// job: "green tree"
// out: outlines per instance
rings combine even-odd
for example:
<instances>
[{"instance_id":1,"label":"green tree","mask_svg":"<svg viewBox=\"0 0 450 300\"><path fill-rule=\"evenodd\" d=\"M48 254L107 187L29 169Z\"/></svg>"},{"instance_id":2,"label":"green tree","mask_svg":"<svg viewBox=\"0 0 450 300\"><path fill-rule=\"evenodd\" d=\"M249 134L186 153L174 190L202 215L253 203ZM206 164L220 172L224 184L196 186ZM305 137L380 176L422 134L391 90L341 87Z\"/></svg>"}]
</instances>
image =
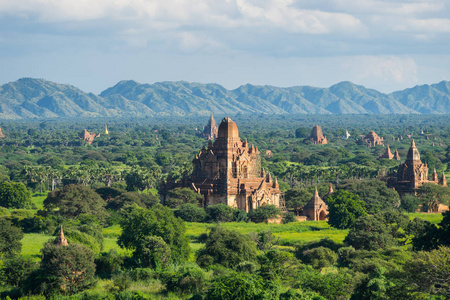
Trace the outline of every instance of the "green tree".
<instances>
[{"instance_id":1,"label":"green tree","mask_svg":"<svg viewBox=\"0 0 450 300\"><path fill-rule=\"evenodd\" d=\"M0 218L0 254L8 257L20 253L22 245L21 242L23 235L22 231L18 228L13 226L11 222L4 218Z\"/></svg>"},{"instance_id":2,"label":"green tree","mask_svg":"<svg viewBox=\"0 0 450 300\"><path fill-rule=\"evenodd\" d=\"M327 198L328 211L329 211L328 219L329 217L328 223L335 228L344 229L353 227L355 223L358 218L367 214L364 209L364 202L360 199L358 195L348 192L344 190L340 190L336 193L331 195Z\"/></svg>"},{"instance_id":3,"label":"green tree","mask_svg":"<svg viewBox=\"0 0 450 300\"><path fill-rule=\"evenodd\" d=\"M392 230L383 218L378 215L369 215L357 219L353 228L349 232L344 241L347 244L357 249L370 250L374 250L383 249L390 246L398 245L398 241L392 234Z\"/></svg>"},{"instance_id":4,"label":"green tree","mask_svg":"<svg viewBox=\"0 0 450 300\"><path fill-rule=\"evenodd\" d=\"M221 204L212 205L207 207L207 212L209 220L213 222L229 222L233 220L233 215L234 209L231 207L225 204L219 203Z\"/></svg>"},{"instance_id":5,"label":"green tree","mask_svg":"<svg viewBox=\"0 0 450 300\"><path fill-rule=\"evenodd\" d=\"M187 222L202 222L207 218L207 214L205 210L205 209L202 208L195 204L188 203L186 204L181 204L175 212L175 215L180 218Z\"/></svg>"},{"instance_id":6,"label":"green tree","mask_svg":"<svg viewBox=\"0 0 450 300\"><path fill-rule=\"evenodd\" d=\"M30 276L33 282L27 284L27 288L35 292L44 291L45 294L59 293L62 294L73 294L83 290L91 286L94 282L95 267L94 258L94 253L87 247L77 244L70 244L67 246L62 246L50 244L46 244L41 252L43 257L39 273L34 276Z\"/></svg>"},{"instance_id":7,"label":"green tree","mask_svg":"<svg viewBox=\"0 0 450 300\"><path fill-rule=\"evenodd\" d=\"M203 197L189 188L176 188L171 190L170 190L167 195L164 202L165 205L171 208L175 208L182 204L188 204L186 203L196 204L198 205L201 201Z\"/></svg>"},{"instance_id":8,"label":"green tree","mask_svg":"<svg viewBox=\"0 0 450 300\"><path fill-rule=\"evenodd\" d=\"M328 248L324 247L319 247L315 248L304 251L303 256L303 262L310 265L314 268L319 270L325 267L329 267L336 263L337 259L337 255L335 252Z\"/></svg>"},{"instance_id":9,"label":"green tree","mask_svg":"<svg viewBox=\"0 0 450 300\"><path fill-rule=\"evenodd\" d=\"M106 202L96 193L88 187L81 185L67 185L62 189L49 192L47 197L44 201L44 208L49 212L69 218L76 219L81 214L95 215L99 218L104 218L107 214L105 208Z\"/></svg>"},{"instance_id":10,"label":"green tree","mask_svg":"<svg viewBox=\"0 0 450 300\"><path fill-rule=\"evenodd\" d=\"M378 213L378 212L387 210L391 210L399 206L400 200L398 193L391 188L387 187L385 182L378 180L346 180L339 187L343 189L354 194L358 194L360 198L365 204L365 211L370 214Z\"/></svg>"},{"instance_id":11,"label":"green tree","mask_svg":"<svg viewBox=\"0 0 450 300\"><path fill-rule=\"evenodd\" d=\"M429 294L447 297L450 295L450 247L442 247L428 252L418 252L413 259L407 262L405 266L405 273L407 281L412 289L420 294Z\"/></svg>"},{"instance_id":12,"label":"green tree","mask_svg":"<svg viewBox=\"0 0 450 300\"><path fill-rule=\"evenodd\" d=\"M225 300L246 299L250 300L265 299L278 299L279 295L279 291L276 287L270 286L271 281L264 281L262 277L246 273L234 272L233 273L224 275L214 278L206 294L206 299L217 300Z\"/></svg>"},{"instance_id":13,"label":"green tree","mask_svg":"<svg viewBox=\"0 0 450 300\"><path fill-rule=\"evenodd\" d=\"M149 210L138 207L134 207L124 213L120 224L122 228L122 233L118 240L118 243L120 247L136 251L142 246L146 237L153 236L157 236L161 237L171 250L172 260L177 261L184 261L189 257L190 250L187 238L185 236L185 227L183 221L175 217L172 211L168 208L158 204ZM141 254L135 253L138 257Z\"/></svg>"},{"instance_id":14,"label":"green tree","mask_svg":"<svg viewBox=\"0 0 450 300\"><path fill-rule=\"evenodd\" d=\"M274 205L264 205L250 211L247 216L250 221L257 223L265 222L267 223L269 219L276 218L281 215L281 212L279 208Z\"/></svg>"},{"instance_id":15,"label":"green tree","mask_svg":"<svg viewBox=\"0 0 450 300\"><path fill-rule=\"evenodd\" d=\"M201 261L205 261L205 256L212 258L212 262L215 263L220 264L226 267L233 267L244 261L256 261L256 245L249 237L238 232L225 229L220 226L215 226L210 232L207 237L205 247L197 252L197 260L201 265Z\"/></svg>"},{"instance_id":16,"label":"green tree","mask_svg":"<svg viewBox=\"0 0 450 300\"><path fill-rule=\"evenodd\" d=\"M35 206L31 200L31 192L27 189L23 183L19 182L2 182L0 185L0 206L11 208L35 208Z\"/></svg>"},{"instance_id":17,"label":"green tree","mask_svg":"<svg viewBox=\"0 0 450 300\"><path fill-rule=\"evenodd\" d=\"M443 204L448 205L450 200L450 188L435 184L431 183L426 183L419 189L418 194L419 199L422 204L422 211L434 212L438 211L439 204Z\"/></svg>"},{"instance_id":18,"label":"green tree","mask_svg":"<svg viewBox=\"0 0 450 300\"><path fill-rule=\"evenodd\" d=\"M139 265L143 267L150 267L159 271L167 266L171 261L171 250L162 238L158 236L146 236L138 246L134 252L136 257L139 261Z\"/></svg>"}]
</instances>

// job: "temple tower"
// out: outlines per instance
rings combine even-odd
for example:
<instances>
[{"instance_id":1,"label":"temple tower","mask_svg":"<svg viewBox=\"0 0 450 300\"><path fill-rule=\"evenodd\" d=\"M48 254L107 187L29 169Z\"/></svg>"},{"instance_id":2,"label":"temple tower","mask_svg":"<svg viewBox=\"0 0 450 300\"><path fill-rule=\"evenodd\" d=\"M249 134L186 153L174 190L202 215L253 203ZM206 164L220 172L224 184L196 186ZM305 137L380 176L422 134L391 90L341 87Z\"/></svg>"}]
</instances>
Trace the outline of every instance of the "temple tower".
<instances>
[{"instance_id":1,"label":"temple tower","mask_svg":"<svg viewBox=\"0 0 450 300\"><path fill-rule=\"evenodd\" d=\"M427 165L422 163L419 152L415 144L414 138L412 140L411 145L407 155L407 158L404 164L401 164L398 169L397 176L397 183L410 183L408 184L411 188L415 189L419 187L428 180L428 169Z\"/></svg>"},{"instance_id":2,"label":"temple tower","mask_svg":"<svg viewBox=\"0 0 450 300\"><path fill-rule=\"evenodd\" d=\"M313 197L311 199L305 206L302 213L305 216L307 216L308 220L314 221L321 220L326 220L328 213L328 207L325 203L320 197L318 193L317 187L316 186Z\"/></svg>"},{"instance_id":3,"label":"temple tower","mask_svg":"<svg viewBox=\"0 0 450 300\"><path fill-rule=\"evenodd\" d=\"M60 235L55 239L54 243L59 246L68 246L68 242L64 235L63 230L62 224L60 230Z\"/></svg>"}]
</instances>

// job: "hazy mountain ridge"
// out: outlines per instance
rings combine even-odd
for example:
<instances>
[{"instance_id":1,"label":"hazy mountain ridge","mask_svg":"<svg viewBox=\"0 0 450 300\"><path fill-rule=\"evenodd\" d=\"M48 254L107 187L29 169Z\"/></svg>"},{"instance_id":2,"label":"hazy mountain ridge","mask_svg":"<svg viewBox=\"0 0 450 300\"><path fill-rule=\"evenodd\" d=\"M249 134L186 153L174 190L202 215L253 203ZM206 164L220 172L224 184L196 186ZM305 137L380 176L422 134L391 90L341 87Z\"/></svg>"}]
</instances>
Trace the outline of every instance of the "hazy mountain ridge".
<instances>
[{"instance_id":1,"label":"hazy mountain ridge","mask_svg":"<svg viewBox=\"0 0 450 300\"><path fill-rule=\"evenodd\" d=\"M243 85L233 90L228 90L217 84L188 83L183 81L175 82L160 82L153 84L141 84L133 80L121 81L98 95L87 93L71 85L55 83L41 79L24 78L0 86L0 118L5 119L70 117L161 116L205 115L211 112L232 115L237 113L248 114L254 113L263 114L420 114L450 114L450 82L446 81L430 85L423 85L387 94L348 82L341 82L328 88L320 88L308 86L299 86L284 88L269 86Z\"/></svg>"}]
</instances>

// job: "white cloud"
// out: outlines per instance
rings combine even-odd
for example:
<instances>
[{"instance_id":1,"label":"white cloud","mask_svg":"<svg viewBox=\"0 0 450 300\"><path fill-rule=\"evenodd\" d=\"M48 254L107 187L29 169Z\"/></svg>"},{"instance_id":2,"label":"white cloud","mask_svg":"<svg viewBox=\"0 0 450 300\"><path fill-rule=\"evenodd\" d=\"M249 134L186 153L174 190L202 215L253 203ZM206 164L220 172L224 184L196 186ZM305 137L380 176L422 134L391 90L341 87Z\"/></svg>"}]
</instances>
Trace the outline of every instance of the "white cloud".
<instances>
[{"instance_id":1,"label":"white cloud","mask_svg":"<svg viewBox=\"0 0 450 300\"><path fill-rule=\"evenodd\" d=\"M356 56L343 60L342 68L348 70L348 72L355 82L377 81L381 81L386 83L393 82L400 84L415 82L417 82L417 72L418 70L417 65L414 59L408 57L386 56Z\"/></svg>"}]
</instances>

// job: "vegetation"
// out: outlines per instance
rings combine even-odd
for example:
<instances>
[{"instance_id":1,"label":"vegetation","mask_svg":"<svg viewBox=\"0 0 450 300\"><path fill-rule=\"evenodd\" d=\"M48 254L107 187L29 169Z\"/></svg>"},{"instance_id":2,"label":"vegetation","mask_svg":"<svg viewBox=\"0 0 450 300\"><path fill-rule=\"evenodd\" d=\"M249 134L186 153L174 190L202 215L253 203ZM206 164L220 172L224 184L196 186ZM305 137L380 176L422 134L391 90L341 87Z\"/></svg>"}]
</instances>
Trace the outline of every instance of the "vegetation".
<instances>
[{"instance_id":1,"label":"vegetation","mask_svg":"<svg viewBox=\"0 0 450 300\"><path fill-rule=\"evenodd\" d=\"M374 129L404 159L410 143L407 133L413 135L424 163L449 177L449 127L446 116L326 116L274 116L259 120L238 115L232 118L238 122L241 137L258 146L262 154L261 165L276 178L285 194L287 213L282 214L269 204L247 212L221 204L203 207L199 195L189 189L176 189L165 193L159 186L164 179L185 180L192 170L190 161L207 142L195 135L206 120L193 117L178 119L155 118L136 121L128 120L87 120L2 122L1 127L6 136L0 146L0 297L39 299L50 296L54 299L388 299L445 299L448 295L448 267L450 213L421 213L448 204L448 188L428 183L416 193L401 197L384 183L392 176L396 176L398 162L376 158L385 151L382 146L370 147L356 139ZM312 197L315 187L329 208L329 221L297 222L296 215ZM313 146L306 140L313 124L321 124L330 144ZM100 135L90 146L76 136L84 127L96 133L106 121L111 135ZM57 246L51 243L60 232L62 224L69 246ZM279 214L282 224L265 223ZM347 128L352 136L348 139L341 139ZM328 196L330 183L335 192Z\"/></svg>"}]
</instances>

